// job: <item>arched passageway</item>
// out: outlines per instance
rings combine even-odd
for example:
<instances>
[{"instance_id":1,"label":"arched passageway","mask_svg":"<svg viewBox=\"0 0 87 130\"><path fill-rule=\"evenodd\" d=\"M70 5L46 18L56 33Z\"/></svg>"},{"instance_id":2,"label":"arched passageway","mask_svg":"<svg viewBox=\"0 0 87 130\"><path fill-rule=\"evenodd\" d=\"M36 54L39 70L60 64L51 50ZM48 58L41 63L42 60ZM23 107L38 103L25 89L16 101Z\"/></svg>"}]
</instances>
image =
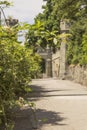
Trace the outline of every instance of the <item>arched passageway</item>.
<instances>
[{"instance_id":1,"label":"arched passageway","mask_svg":"<svg viewBox=\"0 0 87 130\"><path fill-rule=\"evenodd\" d=\"M41 65L40 63L41 67L41 73L46 73L46 63L45 59L42 58Z\"/></svg>"},{"instance_id":2,"label":"arched passageway","mask_svg":"<svg viewBox=\"0 0 87 130\"><path fill-rule=\"evenodd\" d=\"M41 70L43 77L52 77L52 52L50 48L44 49L40 47L39 49L38 47L38 53L42 58L41 66L42 72Z\"/></svg>"}]
</instances>

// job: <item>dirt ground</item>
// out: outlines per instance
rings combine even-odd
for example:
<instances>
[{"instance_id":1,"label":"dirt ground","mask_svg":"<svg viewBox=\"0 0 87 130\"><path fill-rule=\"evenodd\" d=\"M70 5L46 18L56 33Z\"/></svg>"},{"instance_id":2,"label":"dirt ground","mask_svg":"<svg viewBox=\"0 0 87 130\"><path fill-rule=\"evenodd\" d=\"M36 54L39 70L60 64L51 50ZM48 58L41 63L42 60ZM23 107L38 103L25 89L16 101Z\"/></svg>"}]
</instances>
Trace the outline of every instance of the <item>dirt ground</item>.
<instances>
[{"instance_id":1,"label":"dirt ground","mask_svg":"<svg viewBox=\"0 0 87 130\"><path fill-rule=\"evenodd\" d=\"M48 79L45 79L41 80L37 80L32 82L32 86L34 89L34 98L31 99L34 101L35 101L37 110L36 109L37 119L38 117L39 130L87 130L87 89L85 86L81 86L81 85L70 81L64 80Z\"/></svg>"},{"instance_id":2,"label":"dirt ground","mask_svg":"<svg viewBox=\"0 0 87 130\"><path fill-rule=\"evenodd\" d=\"M20 111L18 116L17 116L15 125L14 130L35 130L37 127L37 130L87 130L87 88L84 86L80 86L82 85L69 81L65 80L49 79L40 79L36 80L33 80L31 87L32 89L33 87L33 92L29 94L29 95L28 99L32 101L36 104L36 115L32 116L33 115L31 110L27 108ZM38 119L38 123L37 121Z\"/></svg>"}]
</instances>

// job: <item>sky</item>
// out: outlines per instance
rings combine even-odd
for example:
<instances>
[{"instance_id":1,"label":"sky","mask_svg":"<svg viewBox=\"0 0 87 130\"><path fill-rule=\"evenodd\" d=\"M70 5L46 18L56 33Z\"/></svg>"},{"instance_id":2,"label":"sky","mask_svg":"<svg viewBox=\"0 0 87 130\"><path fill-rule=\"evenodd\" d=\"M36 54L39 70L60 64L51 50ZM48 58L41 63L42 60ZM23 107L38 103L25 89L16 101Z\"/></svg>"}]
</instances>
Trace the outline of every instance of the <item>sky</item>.
<instances>
[{"instance_id":1,"label":"sky","mask_svg":"<svg viewBox=\"0 0 87 130\"><path fill-rule=\"evenodd\" d=\"M29 24L33 24L34 22L34 20L35 16L39 15L37 14L43 11L42 9L42 5L43 5L46 3L42 1L44 0L7 0L13 2L13 6L10 7L4 10L6 17L8 16L12 16L12 17L17 19L21 22L28 22Z\"/></svg>"}]
</instances>

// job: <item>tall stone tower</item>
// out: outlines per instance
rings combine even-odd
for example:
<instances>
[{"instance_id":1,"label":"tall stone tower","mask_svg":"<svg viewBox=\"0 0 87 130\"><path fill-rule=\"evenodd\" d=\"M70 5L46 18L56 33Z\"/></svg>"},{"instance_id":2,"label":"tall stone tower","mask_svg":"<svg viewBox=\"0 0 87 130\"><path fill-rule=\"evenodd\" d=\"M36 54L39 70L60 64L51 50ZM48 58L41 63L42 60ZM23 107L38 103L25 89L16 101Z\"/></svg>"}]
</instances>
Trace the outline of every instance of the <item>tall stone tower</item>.
<instances>
[{"instance_id":1,"label":"tall stone tower","mask_svg":"<svg viewBox=\"0 0 87 130\"><path fill-rule=\"evenodd\" d=\"M46 50L47 54L46 63L46 74L48 78L51 77L52 77L52 52L51 48L47 46Z\"/></svg>"},{"instance_id":2,"label":"tall stone tower","mask_svg":"<svg viewBox=\"0 0 87 130\"><path fill-rule=\"evenodd\" d=\"M66 47L67 39L66 35L69 31L69 22L68 22L65 20L64 20L60 22L61 36L61 41L60 54L60 70L59 75L60 79L65 79L66 73Z\"/></svg>"}]
</instances>

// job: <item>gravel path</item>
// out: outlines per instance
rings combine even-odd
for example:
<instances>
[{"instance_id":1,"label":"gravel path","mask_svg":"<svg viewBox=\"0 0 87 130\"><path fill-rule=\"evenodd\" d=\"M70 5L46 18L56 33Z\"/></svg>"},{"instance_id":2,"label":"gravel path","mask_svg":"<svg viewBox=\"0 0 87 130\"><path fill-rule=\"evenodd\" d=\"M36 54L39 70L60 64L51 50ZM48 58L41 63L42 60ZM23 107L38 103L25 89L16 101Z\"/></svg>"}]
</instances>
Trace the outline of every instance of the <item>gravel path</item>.
<instances>
[{"instance_id":1,"label":"gravel path","mask_svg":"<svg viewBox=\"0 0 87 130\"><path fill-rule=\"evenodd\" d=\"M65 80L47 79L42 79L40 80L33 80L32 85L31 87L33 88L32 99L36 104L36 112L38 120L38 130L87 130L87 88L76 83L74 83L70 81ZM34 95L34 99L33 97Z\"/></svg>"}]
</instances>

